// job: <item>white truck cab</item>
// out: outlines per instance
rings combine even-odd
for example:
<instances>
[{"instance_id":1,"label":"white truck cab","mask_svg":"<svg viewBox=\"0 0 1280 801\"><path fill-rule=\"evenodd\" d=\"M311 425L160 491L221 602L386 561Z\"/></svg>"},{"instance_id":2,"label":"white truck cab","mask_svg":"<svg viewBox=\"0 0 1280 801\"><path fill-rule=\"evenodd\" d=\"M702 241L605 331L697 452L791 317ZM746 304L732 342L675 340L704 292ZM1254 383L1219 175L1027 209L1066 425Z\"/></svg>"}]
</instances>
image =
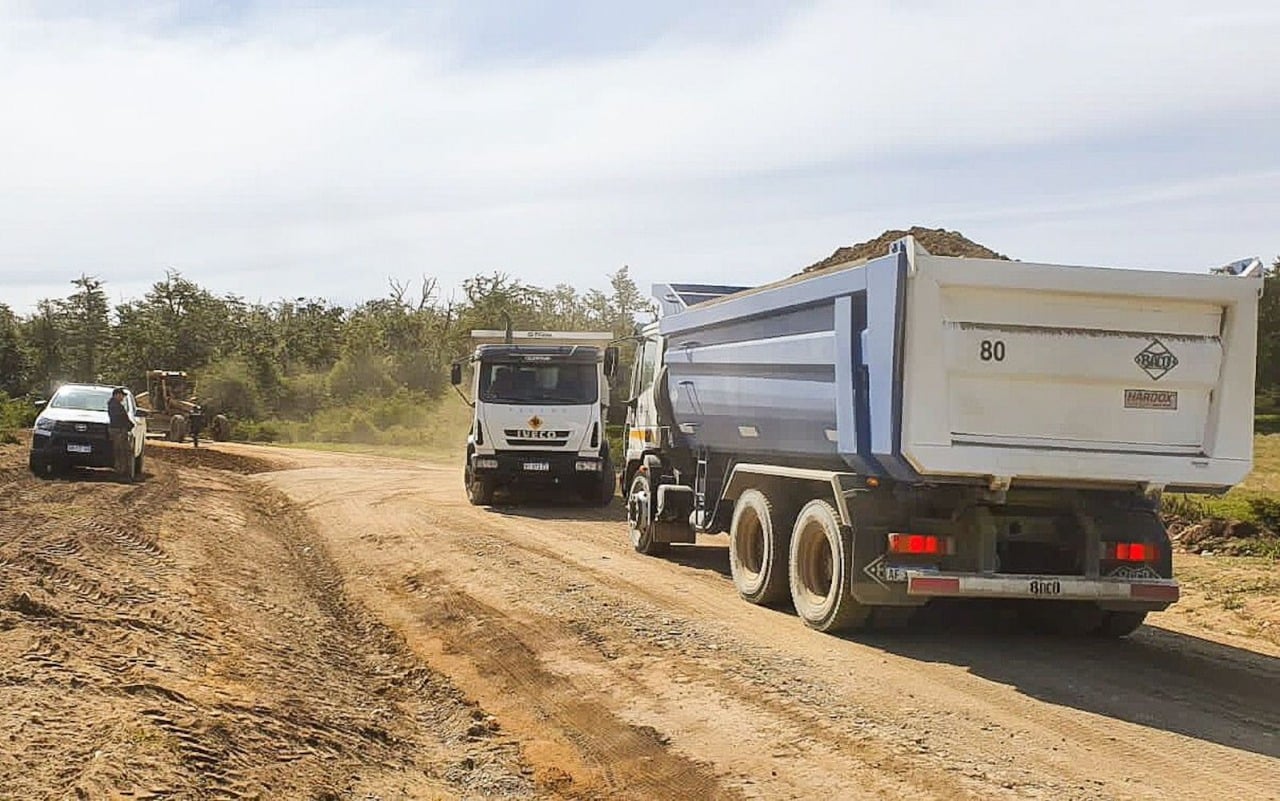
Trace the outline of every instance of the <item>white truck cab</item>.
<instances>
[{"instance_id":1,"label":"white truck cab","mask_svg":"<svg viewBox=\"0 0 1280 801\"><path fill-rule=\"evenodd\" d=\"M609 346L614 336L608 332L576 332L476 330L471 333L476 347L471 356L470 399L474 412L466 449L465 484L472 504L489 505L497 489L521 486L565 487L576 490L584 500L604 507L615 496L615 477L604 424L610 395L608 381L617 365L617 349ZM463 383L463 363L454 363L451 379L455 387Z\"/></svg>"}]
</instances>

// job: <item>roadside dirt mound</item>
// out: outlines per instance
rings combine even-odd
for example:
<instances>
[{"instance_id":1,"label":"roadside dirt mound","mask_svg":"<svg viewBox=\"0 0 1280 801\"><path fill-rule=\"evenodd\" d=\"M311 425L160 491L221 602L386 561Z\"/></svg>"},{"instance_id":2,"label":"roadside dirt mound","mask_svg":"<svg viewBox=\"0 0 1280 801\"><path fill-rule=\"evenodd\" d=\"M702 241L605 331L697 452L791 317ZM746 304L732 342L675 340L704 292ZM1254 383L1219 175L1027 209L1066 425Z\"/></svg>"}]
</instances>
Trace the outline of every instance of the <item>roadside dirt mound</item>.
<instances>
[{"instance_id":1,"label":"roadside dirt mound","mask_svg":"<svg viewBox=\"0 0 1280 801\"><path fill-rule=\"evenodd\" d=\"M1239 556L1280 556L1280 535L1252 522L1217 518L1210 518L1193 522L1175 519L1166 522L1176 548L1189 553L1200 554L1217 554Z\"/></svg>"},{"instance_id":2,"label":"roadside dirt mound","mask_svg":"<svg viewBox=\"0 0 1280 801\"><path fill-rule=\"evenodd\" d=\"M933 255L987 259L1007 259L1009 258L971 240L958 232L914 226L905 230L889 230L874 239L850 246L838 248L832 255L806 268L804 272L816 271L854 260L876 258L887 254L894 242L908 235L912 235Z\"/></svg>"},{"instance_id":3,"label":"roadside dirt mound","mask_svg":"<svg viewBox=\"0 0 1280 801\"><path fill-rule=\"evenodd\" d=\"M269 459L219 450L218 446L203 444L198 449L189 444L175 444L156 442L148 442L146 450L147 458L159 460L183 466L222 470L245 475L261 473L281 469L281 465Z\"/></svg>"},{"instance_id":4,"label":"roadside dirt mound","mask_svg":"<svg viewBox=\"0 0 1280 801\"><path fill-rule=\"evenodd\" d=\"M0 731L0 798L528 798L537 792L517 742L503 732L497 721L410 653L401 638L344 595L343 582L306 517L278 493L229 473L176 467L169 460L149 461L144 483L125 486L84 470L59 480L39 480L26 473L21 448L0 448Z\"/></svg>"}]
</instances>

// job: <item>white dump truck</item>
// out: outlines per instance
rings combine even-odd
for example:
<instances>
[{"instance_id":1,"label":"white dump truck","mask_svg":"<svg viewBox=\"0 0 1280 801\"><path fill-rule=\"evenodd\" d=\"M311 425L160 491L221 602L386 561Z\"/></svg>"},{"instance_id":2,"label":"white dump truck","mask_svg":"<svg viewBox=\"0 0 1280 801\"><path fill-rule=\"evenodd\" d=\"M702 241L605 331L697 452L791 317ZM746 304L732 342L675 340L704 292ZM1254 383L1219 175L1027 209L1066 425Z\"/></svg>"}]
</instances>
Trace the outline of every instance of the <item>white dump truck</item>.
<instances>
[{"instance_id":1,"label":"white dump truck","mask_svg":"<svg viewBox=\"0 0 1280 801\"><path fill-rule=\"evenodd\" d=\"M618 351L608 343L614 338L610 332L575 332L476 330L471 333L475 349L471 357L470 400L475 410L466 450L465 485L472 504L489 505L497 489L521 487L559 487L575 490L582 499L604 507L615 497L616 479L605 428L610 378L616 368ZM450 377L455 387L463 384L463 363L455 363Z\"/></svg>"},{"instance_id":2,"label":"white dump truck","mask_svg":"<svg viewBox=\"0 0 1280 801\"><path fill-rule=\"evenodd\" d=\"M654 287L663 315L643 332L633 375L622 483L634 549L655 555L702 532L728 532L732 578L741 597L754 604L790 604L808 626L827 632L901 620L912 609L938 598L1006 599L1051 631L1123 636L1180 596L1171 568L1171 543L1158 512L1164 491L1222 491L1242 480L1251 469L1257 313L1262 263L1252 258L1206 274L1080 267L933 256L907 236L884 257L841 265L754 289L673 283Z\"/></svg>"}]
</instances>

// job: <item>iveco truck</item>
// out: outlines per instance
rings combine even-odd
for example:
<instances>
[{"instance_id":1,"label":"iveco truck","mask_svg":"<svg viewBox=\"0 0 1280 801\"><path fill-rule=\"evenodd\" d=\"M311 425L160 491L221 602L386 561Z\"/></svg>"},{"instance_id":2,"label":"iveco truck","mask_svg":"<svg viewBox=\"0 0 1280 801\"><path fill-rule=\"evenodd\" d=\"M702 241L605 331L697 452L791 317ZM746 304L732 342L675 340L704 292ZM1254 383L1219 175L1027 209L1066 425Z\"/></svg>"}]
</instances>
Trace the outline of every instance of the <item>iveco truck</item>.
<instances>
[{"instance_id":1,"label":"iveco truck","mask_svg":"<svg viewBox=\"0 0 1280 801\"><path fill-rule=\"evenodd\" d=\"M753 604L791 604L806 625L827 632L900 621L919 606L940 598L1008 600L1036 625L1061 633L1124 636L1180 596L1171 568L1171 543L1158 512L1163 492L1223 492L1251 470L1257 309L1262 286L1261 263L1252 258L1206 274L1067 266L933 256L908 236L881 258L849 263L757 288L673 284L654 287L663 314L642 334L632 382L622 479L632 544L641 553L658 554L703 532L728 532L731 574L739 595Z\"/></svg>"},{"instance_id":2,"label":"iveco truck","mask_svg":"<svg viewBox=\"0 0 1280 801\"><path fill-rule=\"evenodd\" d=\"M617 349L608 345L613 338L609 332L501 331L479 330L471 332L475 348L470 358L470 399L474 412L465 454L464 481L471 504L490 505L497 490L521 488L559 488L574 491L585 501L605 507L615 498L616 478L605 429L610 379L616 366ZM463 363L453 365L452 383L458 387L464 380Z\"/></svg>"}]
</instances>

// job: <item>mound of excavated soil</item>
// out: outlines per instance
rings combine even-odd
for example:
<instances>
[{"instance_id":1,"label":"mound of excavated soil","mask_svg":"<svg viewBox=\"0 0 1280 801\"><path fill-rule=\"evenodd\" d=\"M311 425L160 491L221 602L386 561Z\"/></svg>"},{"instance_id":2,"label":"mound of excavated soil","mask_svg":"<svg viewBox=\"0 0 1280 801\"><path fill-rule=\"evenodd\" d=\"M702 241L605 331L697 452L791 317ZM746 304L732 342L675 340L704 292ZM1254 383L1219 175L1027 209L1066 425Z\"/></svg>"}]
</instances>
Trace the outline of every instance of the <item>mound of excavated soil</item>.
<instances>
[{"instance_id":1,"label":"mound of excavated soil","mask_svg":"<svg viewBox=\"0 0 1280 801\"><path fill-rule=\"evenodd\" d=\"M1195 522L1176 520L1166 521L1176 547L1188 553L1203 554L1207 553L1231 555L1257 556L1280 553L1280 536L1266 528L1247 521L1229 520L1221 518L1208 518Z\"/></svg>"},{"instance_id":2,"label":"mound of excavated soil","mask_svg":"<svg viewBox=\"0 0 1280 801\"><path fill-rule=\"evenodd\" d=\"M958 232L914 226L906 230L889 230L874 239L850 246L838 248L832 255L806 268L804 272L819 270L839 264L855 260L876 258L888 254L892 243L910 234L933 255L988 259L1007 259L1009 258L971 240Z\"/></svg>"}]
</instances>

